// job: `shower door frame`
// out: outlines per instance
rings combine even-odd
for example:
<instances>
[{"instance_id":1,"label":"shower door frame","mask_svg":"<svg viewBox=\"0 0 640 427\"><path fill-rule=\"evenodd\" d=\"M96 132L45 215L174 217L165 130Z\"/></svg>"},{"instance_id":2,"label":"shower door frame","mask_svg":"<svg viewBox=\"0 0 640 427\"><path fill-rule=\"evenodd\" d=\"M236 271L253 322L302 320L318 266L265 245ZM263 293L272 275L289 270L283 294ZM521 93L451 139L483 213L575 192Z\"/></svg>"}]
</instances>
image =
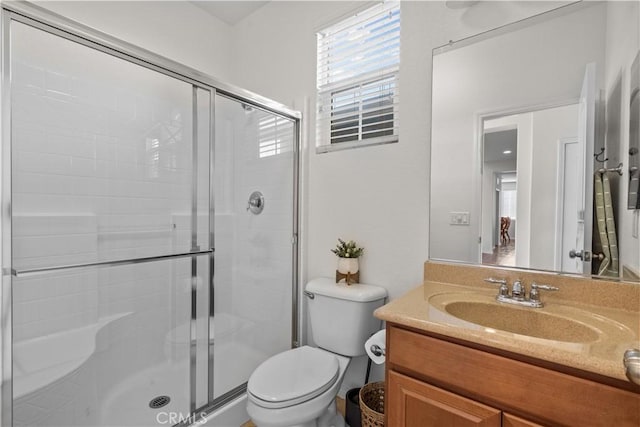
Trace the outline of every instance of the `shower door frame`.
<instances>
[{"instance_id":1,"label":"shower door frame","mask_svg":"<svg viewBox=\"0 0 640 427\"><path fill-rule=\"evenodd\" d=\"M191 84L194 92L193 102L195 112L197 101L196 93L198 88L208 91L210 95L209 157L209 231L210 247L205 250L195 247L188 253L138 259L95 263L82 266L66 266L62 268L93 268L103 266L129 264L158 259L190 256L193 260L204 253L209 253L209 321L214 317L214 288L213 269L215 261L214 234L215 203L214 184L215 132L215 96L219 94L239 101L292 121L294 125L293 164L293 178L292 271L292 310L291 347L299 346L300 327L298 294L299 290L299 207L301 124L302 114L279 103L246 90L220 81L199 71L106 34L35 5L24 2L1 4L0 21L0 33L2 37L0 48L1 84L0 116L1 158L0 166L1 186L1 245L2 275L0 305L0 425L11 426L13 421L12 408L13 404L12 299L12 278L20 274L12 268L11 199L11 124L10 25L12 21L19 22L146 68ZM246 392L246 383L213 400L213 351L208 343L208 356L207 403L199 408L195 407L195 350L196 290L192 289L190 387L191 391L190 408L192 415L205 416ZM24 274L40 274L39 269L21 273ZM194 131L197 126L197 114L193 119Z\"/></svg>"}]
</instances>

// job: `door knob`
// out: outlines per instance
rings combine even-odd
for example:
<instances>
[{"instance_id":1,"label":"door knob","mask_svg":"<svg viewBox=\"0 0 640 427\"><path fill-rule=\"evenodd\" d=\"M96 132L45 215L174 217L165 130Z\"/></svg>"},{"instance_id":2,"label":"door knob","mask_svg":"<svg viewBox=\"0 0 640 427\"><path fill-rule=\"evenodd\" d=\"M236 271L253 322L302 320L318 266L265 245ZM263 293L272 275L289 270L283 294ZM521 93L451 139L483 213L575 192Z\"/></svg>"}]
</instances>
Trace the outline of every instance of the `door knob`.
<instances>
[{"instance_id":1,"label":"door knob","mask_svg":"<svg viewBox=\"0 0 640 427\"><path fill-rule=\"evenodd\" d=\"M588 251L584 250L576 251L575 249L571 249L569 253L569 257L573 259L574 258L578 258L582 260L583 262L587 262L591 261L591 253Z\"/></svg>"}]
</instances>

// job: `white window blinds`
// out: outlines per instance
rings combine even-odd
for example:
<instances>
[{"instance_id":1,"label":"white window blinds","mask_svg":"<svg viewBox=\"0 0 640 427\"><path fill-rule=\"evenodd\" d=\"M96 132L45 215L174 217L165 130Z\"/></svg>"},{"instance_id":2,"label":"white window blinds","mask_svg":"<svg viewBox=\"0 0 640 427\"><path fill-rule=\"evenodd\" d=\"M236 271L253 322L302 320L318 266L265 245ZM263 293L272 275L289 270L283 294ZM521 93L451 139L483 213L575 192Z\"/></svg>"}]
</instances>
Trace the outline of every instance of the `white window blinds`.
<instances>
[{"instance_id":1,"label":"white window blinds","mask_svg":"<svg viewBox=\"0 0 640 427\"><path fill-rule=\"evenodd\" d=\"M318 97L317 138L319 151L329 151L328 147L332 144L355 146L398 141L399 109L398 78L400 51L400 2L384 2L319 32L317 36L317 81Z\"/></svg>"},{"instance_id":2,"label":"white window blinds","mask_svg":"<svg viewBox=\"0 0 640 427\"><path fill-rule=\"evenodd\" d=\"M291 121L269 113L261 113L258 123L259 158L263 158L285 153L293 150L294 131L294 127Z\"/></svg>"}]
</instances>

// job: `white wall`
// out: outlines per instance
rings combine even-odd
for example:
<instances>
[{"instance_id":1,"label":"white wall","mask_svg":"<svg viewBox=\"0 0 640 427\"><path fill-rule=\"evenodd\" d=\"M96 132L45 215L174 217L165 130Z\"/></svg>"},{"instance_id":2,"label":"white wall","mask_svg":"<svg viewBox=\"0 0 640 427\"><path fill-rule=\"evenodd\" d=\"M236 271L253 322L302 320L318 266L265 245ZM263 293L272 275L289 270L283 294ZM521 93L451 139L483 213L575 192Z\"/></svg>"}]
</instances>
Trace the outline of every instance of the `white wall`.
<instances>
[{"instance_id":1,"label":"white wall","mask_svg":"<svg viewBox=\"0 0 640 427\"><path fill-rule=\"evenodd\" d=\"M205 13L198 7L185 1L151 1L50 1L34 2L39 6L125 41L206 73L228 83L231 78L231 64L233 51L230 36L231 27L222 21Z\"/></svg>"},{"instance_id":2,"label":"white wall","mask_svg":"<svg viewBox=\"0 0 640 427\"><path fill-rule=\"evenodd\" d=\"M607 146L619 146L619 153L611 153L611 157L618 158L624 165L624 175L618 179L614 177L619 183L617 206L618 214L618 220L617 229L621 268L626 265L636 272L640 272L640 240L637 235L633 236L633 229L638 230L640 221L640 212L627 209L627 195L629 183L628 167L629 131L630 67L640 47L640 36L637 23L640 18L640 4L636 2L615 2L615 6L610 4L607 11L607 68L605 72L605 87L609 96L618 88L621 98L612 100L620 105L608 105L607 109L619 109L619 113L607 118L612 119L608 125L615 131L608 130L607 137L618 137L619 141L607 141ZM607 164L607 167L614 167L618 164L614 161ZM629 34L631 28L634 32Z\"/></svg>"}]
</instances>

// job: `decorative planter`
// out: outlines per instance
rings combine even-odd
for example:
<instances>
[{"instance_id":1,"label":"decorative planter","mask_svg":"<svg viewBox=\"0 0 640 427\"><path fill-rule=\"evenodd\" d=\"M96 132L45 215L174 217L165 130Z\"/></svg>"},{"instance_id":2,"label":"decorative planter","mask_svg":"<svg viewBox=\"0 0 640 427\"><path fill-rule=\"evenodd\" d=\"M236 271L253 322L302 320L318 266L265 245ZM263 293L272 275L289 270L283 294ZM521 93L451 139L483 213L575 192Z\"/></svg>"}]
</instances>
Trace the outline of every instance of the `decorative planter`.
<instances>
[{"instance_id":1,"label":"decorative planter","mask_svg":"<svg viewBox=\"0 0 640 427\"><path fill-rule=\"evenodd\" d=\"M360 279L359 270L359 258L347 258L339 257L337 266L336 275L336 283L340 283L343 279L347 285L351 285L351 283L358 283Z\"/></svg>"},{"instance_id":2,"label":"decorative planter","mask_svg":"<svg viewBox=\"0 0 640 427\"><path fill-rule=\"evenodd\" d=\"M345 258L339 257L337 267L338 272L345 275L348 274L356 274L359 270L359 258Z\"/></svg>"}]
</instances>

